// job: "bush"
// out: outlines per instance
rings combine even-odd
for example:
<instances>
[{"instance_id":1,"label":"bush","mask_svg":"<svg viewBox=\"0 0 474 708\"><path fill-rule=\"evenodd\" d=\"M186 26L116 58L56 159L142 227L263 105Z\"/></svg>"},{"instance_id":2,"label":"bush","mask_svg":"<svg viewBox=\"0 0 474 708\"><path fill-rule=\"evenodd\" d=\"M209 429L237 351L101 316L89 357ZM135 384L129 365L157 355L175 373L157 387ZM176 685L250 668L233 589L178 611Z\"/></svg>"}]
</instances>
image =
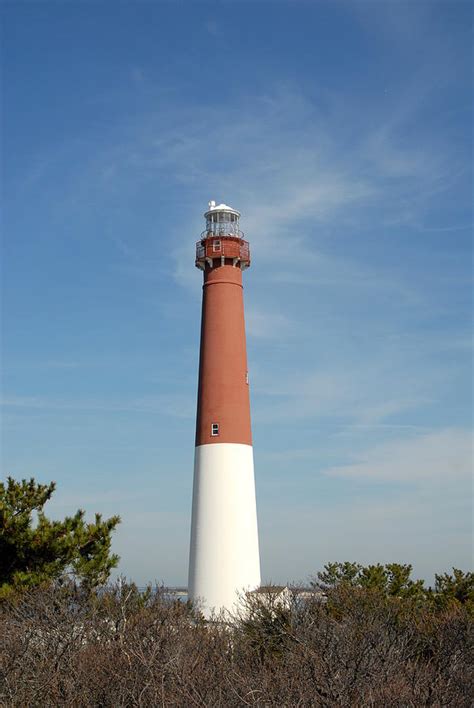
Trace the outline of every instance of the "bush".
<instances>
[{"instance_id":1,"label":"bush","mask_svg":"<svg viewBox=\"0 0 474 708\"><path fill-rule=\"evenodd\" d=\"M296 593L284 605L274 602L275 595L253 594L248 598L248 610L226 622L205 622L192 605L171 600L159 587L141 594L134 585L121 582L97 592L88 592L72 583L37 588L23 594L17 601L0 604L0 704L7 706L41 705L108 706L287 706L348 706L452 705L461 708L471 706L472 672L468 649L472 636L472 623L467 607L459 602L442 607L430 602L384 595L371 589L344 584L327 590L327 603L315 595L302 600Z\"/></svg>"}]
</instances>

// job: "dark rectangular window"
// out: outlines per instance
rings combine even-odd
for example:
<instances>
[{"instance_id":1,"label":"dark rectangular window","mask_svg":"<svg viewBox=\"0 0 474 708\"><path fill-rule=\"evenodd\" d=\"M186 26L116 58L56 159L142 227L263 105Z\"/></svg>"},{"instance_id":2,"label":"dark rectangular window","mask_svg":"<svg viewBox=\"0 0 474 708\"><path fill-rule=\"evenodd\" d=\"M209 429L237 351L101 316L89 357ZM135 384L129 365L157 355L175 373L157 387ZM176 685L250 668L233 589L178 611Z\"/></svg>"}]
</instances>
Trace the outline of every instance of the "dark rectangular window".
<instances>
[{"instance_id":1,"label":"dark rectangular window","mask_svg":"<svg viewBox=\"0 0 474 708\"><path fill-rule=\"evenodd\" d=\"M219 424L217 423L212 423L211 426L211 436L218 436L219 434Z\"/></svg>"}]
</instances>

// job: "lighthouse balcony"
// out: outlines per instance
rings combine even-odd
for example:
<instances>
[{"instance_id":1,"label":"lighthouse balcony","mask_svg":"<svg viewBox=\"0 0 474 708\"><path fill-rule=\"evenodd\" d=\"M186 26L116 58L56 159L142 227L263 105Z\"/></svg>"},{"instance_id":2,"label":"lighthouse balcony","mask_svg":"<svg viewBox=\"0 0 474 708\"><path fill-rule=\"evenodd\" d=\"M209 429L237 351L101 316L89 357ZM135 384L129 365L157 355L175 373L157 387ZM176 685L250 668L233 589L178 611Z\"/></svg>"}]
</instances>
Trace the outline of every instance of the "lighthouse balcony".
<instances>
[{"instance_id":1,"label":"lighthouse balcony","mask_svg":"<svg viewBox=\"0 0 474 708\"><path fill-rule=\"evenodd\" d=\"M243 270L250 265L250 258L249 243L241 238L227 235L223 237L210 235L205 231L205 235L196 245L196 265L198 268L205 269L206 261L211 268L217 265L214 261L218 260L221 265L227 264L241 267Z\"/></svg>"}]
</instances>

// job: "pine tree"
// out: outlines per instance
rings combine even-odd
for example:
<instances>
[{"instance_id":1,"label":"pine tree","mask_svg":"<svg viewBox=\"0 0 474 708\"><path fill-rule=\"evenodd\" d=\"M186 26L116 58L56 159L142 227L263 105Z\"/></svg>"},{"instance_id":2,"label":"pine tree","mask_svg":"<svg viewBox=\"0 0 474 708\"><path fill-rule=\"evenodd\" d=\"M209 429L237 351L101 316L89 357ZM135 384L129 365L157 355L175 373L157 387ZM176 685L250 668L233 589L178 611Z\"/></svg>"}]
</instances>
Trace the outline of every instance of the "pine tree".
<instances>
[{"instance_id":1,"label":"pine tree","mask_svg":"<svg viewBox=\"0 0 474 708\"><path fill-rule=\"evenodd\" d=\"M5 597L16 590L30 587L69 575L80 581L83 586L93 588L106 582L112 569L117 565L119 557L111 552L111 534L120 521L118 516L103 520L100 514L95 514L95 522L87 523L84 518L85 512L79 509L74 516L55 521L48 519L43 512L43 507L50 499L56 487L54 482L45 485L36 483L33 478L19 482L10 477L5 484L0 482L0 598Z\"/></svg>"},{"instance_id":2,"label":"pine tree","mask_svg":"<svg viewBox=\"0 0 474 708\"><path fill-rule=\"evenodd\" d=\"M426 593L423 580L411 580L412 565L392 563L384 565L379 563L366 566L347 561L342 563L329 563L324 566L324 571L317 572L317 580L312 583L313 586L324 590L341 586L365 588L379 592L387 596L400 597L407 597L423 599Z\"/></svg>"},{"instance_id":3,"label":"pine tree","mask_svg":"<svg viewBox=\"0 0 474 708\"><path fill-rule=\"evenodd\" d=\"M474 611L474 572L464 572L458 568L453 568L453 576L447 573L435 575L435 592L438 598L442 601L454 600L462 604L469 604Z\"/></svg>"}]
</instances>

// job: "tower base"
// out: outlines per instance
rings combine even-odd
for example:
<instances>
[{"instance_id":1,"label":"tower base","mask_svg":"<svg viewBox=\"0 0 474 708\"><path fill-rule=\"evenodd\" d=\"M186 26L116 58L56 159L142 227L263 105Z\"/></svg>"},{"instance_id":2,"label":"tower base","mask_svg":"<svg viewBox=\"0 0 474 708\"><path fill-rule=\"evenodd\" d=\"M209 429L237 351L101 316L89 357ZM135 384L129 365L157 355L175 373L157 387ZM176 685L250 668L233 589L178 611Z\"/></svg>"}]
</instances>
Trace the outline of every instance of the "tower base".
<instances>
[{"instance_id":1,"label":"tower base","mask_svg":"<svg viewBox=\"0 0 474 708\"><path fill-rule=\"evenodd\" d=\"M260 569L253 456L253 448L249 445L233 443L216 443L197 446L195 450L195 460L188 592L190 599L197 601L206 617L224 610L231 612L238 608L240 598L245 591L254 589L260 585Z\"/></svg>"}]
</instances>

